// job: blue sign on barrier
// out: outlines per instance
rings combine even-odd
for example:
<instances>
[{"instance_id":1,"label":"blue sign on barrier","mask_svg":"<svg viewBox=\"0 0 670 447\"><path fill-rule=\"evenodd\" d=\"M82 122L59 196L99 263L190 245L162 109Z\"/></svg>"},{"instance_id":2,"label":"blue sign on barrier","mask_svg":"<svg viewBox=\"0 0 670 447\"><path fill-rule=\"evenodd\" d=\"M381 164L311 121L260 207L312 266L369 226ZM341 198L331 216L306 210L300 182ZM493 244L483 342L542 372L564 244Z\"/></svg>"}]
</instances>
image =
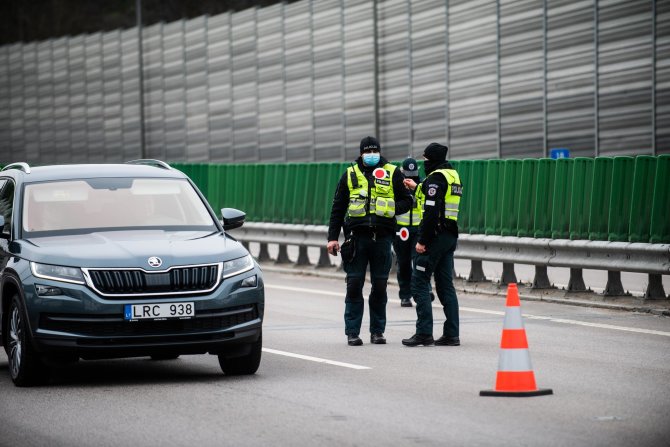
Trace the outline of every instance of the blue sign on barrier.
<instances>
[{"instance_id":1,"label":"blue sign on barrier","mask_svg":"<svg viewBox=\"0 0 670 447\"><path fill-rule=\"evenodd\" d=\"M550 158L554 159L565 158L570 158L570 153L569 149L565 148L553 148L555 149L550 149Z\"/></svg>"}]
</instances>

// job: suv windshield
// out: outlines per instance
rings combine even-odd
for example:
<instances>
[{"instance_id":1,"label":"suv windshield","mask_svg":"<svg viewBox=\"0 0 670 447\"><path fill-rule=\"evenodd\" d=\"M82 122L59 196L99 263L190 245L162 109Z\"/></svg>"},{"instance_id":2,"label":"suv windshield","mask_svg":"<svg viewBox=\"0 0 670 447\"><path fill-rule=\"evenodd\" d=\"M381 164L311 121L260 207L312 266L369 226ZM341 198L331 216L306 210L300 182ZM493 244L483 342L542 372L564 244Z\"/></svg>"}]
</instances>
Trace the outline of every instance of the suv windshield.
<instances>
[{"instance_id":1,"label":"suv windshield","mask_svg":"<svg viewBox=\"0 0 670 447\"><path fill-rule=\"evenodd\" d=\"M217 229L206 207L189 182L183 179L123 178L98 178L30 184L26 185L23 204L23 230L30 235L37 236L45 232L63 233L137 229L193 230L208 230L213 231Z\"/></svg>"}]
</instances>

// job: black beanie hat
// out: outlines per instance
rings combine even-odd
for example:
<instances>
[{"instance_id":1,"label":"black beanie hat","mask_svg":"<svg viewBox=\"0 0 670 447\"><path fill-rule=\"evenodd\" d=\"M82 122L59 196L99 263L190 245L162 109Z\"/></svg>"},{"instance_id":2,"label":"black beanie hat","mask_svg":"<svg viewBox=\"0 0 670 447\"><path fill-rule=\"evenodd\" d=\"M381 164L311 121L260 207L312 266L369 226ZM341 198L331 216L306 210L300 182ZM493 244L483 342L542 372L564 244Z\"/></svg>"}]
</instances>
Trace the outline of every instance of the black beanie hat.
<instances>
[{"instance_id":1,"label":"black beanie hat","mask_svg":"<svg viewBox=\"0 0 670 447\"><path fill-rule=\"evenodd\" d=\"M447 151L448 153L448 147L434 142L428 145L425 149L423 154L426 159L433 161L446 161Z\"/></svg>"},{"instance_id":2,"label":"black beanie hat","mask_svg":"<svg viewBox=\"0 0 670 447\"><path fill-rule=\"evenodd\" d=\"M412 177L418 177L418 164L415 159L410 157L405 159L402 164L402 170L405 176Z\"/></svg>"},{"instance_id":3,"label":"black beanie hat","mask_svg":"<svg viewBox=\"0 0 670 447\"><path fill-rule=\"evenodd\" d=\"M361 140L360 145L360 153L362 153L366 150L368 150L372 149L381 152L381 148L379 143L377 139L374 137L370 136L366 136Z\"/></svg>"}]
</instances>

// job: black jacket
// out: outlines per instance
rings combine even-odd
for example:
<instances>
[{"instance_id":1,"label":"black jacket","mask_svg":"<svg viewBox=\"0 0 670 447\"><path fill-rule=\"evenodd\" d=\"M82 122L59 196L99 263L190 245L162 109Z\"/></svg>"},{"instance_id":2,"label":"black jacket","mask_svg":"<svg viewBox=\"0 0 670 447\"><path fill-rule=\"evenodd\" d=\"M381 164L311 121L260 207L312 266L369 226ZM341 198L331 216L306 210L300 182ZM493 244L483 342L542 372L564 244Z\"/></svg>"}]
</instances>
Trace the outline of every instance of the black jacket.
<instances>
[{"instance_id":1,"label":"black jacket","mask_svg":"<svg viewBox=\"0 0 670 447\"><path fill-rule=\"evenodd\" d=\"M426 178L422 184L422 189L427 203L424 203L424 211L422 223L419 230L418 242L428 247L435 235L447 231L458 237L458 227L456 222L450 219L446 219L444 215L445 203L445 199L448 183L442 174L433 172ZM449 162L445 162L436 169L453 169ZM435 205L429 205L429 201L433 201Z\"/></svg>"},{"instance_id":2,"label":"black jacket","mask_svg":"<svg viewBox=\"0 0 670 447\"><path fill-rule=\"evenodd\" d=\"M341 229L344 227L345 236L350 232L369 231L373 229L379 234L393 235L395 231L395 218L378 218L374 215L374 219L357 219L354 223L350 220L345 221L350 198L348 184L347 172L345 171L339 181L335 193L332 206L328 232L328 241L337 240ZM398 168L393 173L392 181L393 185L396 214L402 214L410 210L412 206L412 197L410 192L403 184L404 177ZM355 161L370 184L374 182L372 171L378 167L383 167L388 161L382 157L376 166L368 167L363 164L361 156Z\"/></svg>"}]
</instances>

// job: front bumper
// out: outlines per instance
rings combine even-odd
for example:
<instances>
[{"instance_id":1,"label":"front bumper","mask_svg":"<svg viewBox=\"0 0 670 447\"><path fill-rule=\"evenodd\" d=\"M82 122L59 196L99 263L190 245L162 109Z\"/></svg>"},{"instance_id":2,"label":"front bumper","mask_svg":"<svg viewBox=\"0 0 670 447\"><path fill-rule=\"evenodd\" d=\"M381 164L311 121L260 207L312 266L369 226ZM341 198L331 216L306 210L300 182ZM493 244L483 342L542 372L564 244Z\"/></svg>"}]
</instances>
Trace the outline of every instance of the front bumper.
<instances>
[{"instance_id":1,"label":"front bumper","mask_svg":"<svg viewBox=\"0 0 670 447\"><path fill-rule=\"evenodd\" d=\"M62 289L63 295L44 297L36 295L34 283L44 284L45 280L24 281L24 295L28 311L33 343L36 350L46 356L57 356L89 358L110 358L170 354L176 355L208 353L233 357L247 353L250 347L261 336L264 307L264 289L260 270L255 268L247 273L226 279L214 290L209 293L191 296L136 297L107 299L96 294L84 285L47 282ZM148 320L128 321L124 319L124 305L179 302L194 302L195 316L189 319ZM242 281L252 275L257 275L257 287L242 287Z\"/></svg>"},{"instance_id":2,"label":"front bumper","mask_svg":"<svg viewBox=\"0 0 670 447\"><path fill-rule=\"evenodd\" d=\"M195 334L164 335L149 337L117 337L97 338L81 337L74 340L69 339L40 337L34 340L38 351L49 356L78 357L85 359L92 359L138 357L165 354L183 355L188 354L205 354L222 355L226 357L235 357L245 355L249 352L250 346L258 340L262 333L261 322L258 320L252 324L244 327L232 328L226 331Z\"/></svg>"},{"instance_id":3,"label":"front bumper","mask_svg":"<svg viewBox=\"0 0 670 447\"><path fill-rule=\"evenodd\" d=\"M38 352L56 355L75 356L85 358L104 358L141 356L161 354L202 354L207 353L232 356L243 346L257 341L262 332L262 321L254 304L250 306L239 306L213 313L201 314L191 319L183 320L141 321L129 322L117 317L99 317L52 314L41 314L38 335L33 339Z\"/></svg>"}]
</instances>

